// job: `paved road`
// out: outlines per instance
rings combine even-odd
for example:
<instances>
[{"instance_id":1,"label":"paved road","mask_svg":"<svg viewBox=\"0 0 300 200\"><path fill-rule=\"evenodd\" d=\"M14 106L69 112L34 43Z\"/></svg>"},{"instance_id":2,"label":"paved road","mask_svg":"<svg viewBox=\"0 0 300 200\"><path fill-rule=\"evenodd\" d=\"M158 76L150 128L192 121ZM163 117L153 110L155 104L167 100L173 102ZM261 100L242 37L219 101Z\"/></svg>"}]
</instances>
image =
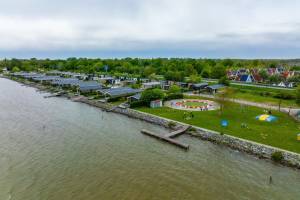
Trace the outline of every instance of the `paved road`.
<instances>
[{"instance_id":1,"label":"paved road","mask_svg":"<svg viewBox=\"0 0 300 200\"><path fill-rule=\"evenodd\" d=\"M292 91L296 89L292 88L288 88L280 87L264 85L252 84L243 83L233 82L231 80L230 84L232 85L236 85L245 86L251 87L266 88L273 89L284 90L288 90ZM203 79L203 81L210 82L218 82L218 80L212 79Z\"/></svg>"},{"instance_id":2,"label":"paved road","mask_svg":"<svg viewBox=\"0 0 300 200\"><path fill-rule=\"evenodd\" d=\"M237 103L245 105L253 106L267 109L278 110L279 108L278 106L270 105L262 103L253 102L239 99L226 99L226 100ZM293 116L295 116L300 110L299 108L291 108L281 107L280 110L281 112L288 113ZM214 99L215 97L216 96L205 94L201 94L185 93L185 95L192 96L197 96Z\"/></svg>"}]
</instances>

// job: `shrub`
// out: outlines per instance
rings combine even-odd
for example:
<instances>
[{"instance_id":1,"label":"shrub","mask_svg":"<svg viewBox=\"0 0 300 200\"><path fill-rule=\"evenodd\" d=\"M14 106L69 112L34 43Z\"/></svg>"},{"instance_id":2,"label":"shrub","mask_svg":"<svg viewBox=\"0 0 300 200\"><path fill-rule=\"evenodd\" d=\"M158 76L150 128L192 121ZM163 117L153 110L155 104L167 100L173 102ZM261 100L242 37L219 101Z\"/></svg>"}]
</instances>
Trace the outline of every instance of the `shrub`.
<instances>
[{"instance_id":1,"label":"shrub","mask_svg":"<svg viewBox=\"0 0 300 200\"><path fill-rule=\"evenodd\" d=\"M146 106L146 103L143 101L137 101L130 103L130 108L135 108L139 107Z\"/></svg>"},{"instance_id":2,"label":"shrub","mask_svg":"<svg viewBox=\"0 0 300 200\"><path fill-rule=\"evenodd\" d=\"M220 84L224 84L222 85L229 86L230 84L230 82L226 76L222 77L221 77L218 82Z\"/></svg>"},{"instance_id":3,"label":"shrub","mask_svg":"<svg viewBox=\"0 0 300 200\"><path fill-rule=\"evenodd\" d=\"M142 101L149 105L151 101L161 99L163 99L164 95L164 94L161 89L150 89L143 91L141 97L141 101Z\"/></svg>"},{"instance_id":4,"label":"shrub","mask_svg":"<svg viewBox=\"0 0 300 200\"><path fill-rule=\"evenodd\" d=\"M295 95L292 94L287 92L281 92L283 91L280 92L275 94L274 97L280 99L290 100L291 99L295 99Z\"/></svg>"},{"instance_id":5,"label":"shrub","mask_svg":"<svg viewBox=\"0 0 300 200\"><path fill-rule=\"evenodd\" d=\"M164 97L165 102L166 101L169 100L178 99L182 99L183 98L183 94L181 93L173 93L171 94L170 94Z\"/></svg>"},{"instance_id":6,"label":"shrub","mask_svg":"<svg viewBox=\"0 0 300 200\"><path fill-rule=\"evenodd\" d=\"M181 88L180 87L176 85L173 85L169 88L168 93L172 94L175 93L180 93L181 92Z\"/></svg>"},{"instance_id":7,"label":"shrub","mask_svg":"<svg viewBox=\"0 0 300 200\"><path fill-rule=\"evenodd\" d=\"M118 97L114 98L110 98L106 101L109 102L115 102L120 100L121 98L122 97Z\"/></svg>"},{"instance_id":8,"label":"shrub","mask_svg":"<svg viewBox=\"0 0 300 200\"><path fill-rule=\"evenodd\" d=\"M167 125L168 125L169 128L172 128L176 126L176 123L172 121L169 121Z\"/></svg>"},{"instance_id":9,"label":"shrub","mask_svg":"<svg viewBox=\"0 0 300 200\"><path fill-rule=\"evenodd\" d=\"M279 151L275 151L277 152L273 152L271 156L271 159L276 162L281 162L284 158L283 153Z\"/></svg>"}]
</instances>

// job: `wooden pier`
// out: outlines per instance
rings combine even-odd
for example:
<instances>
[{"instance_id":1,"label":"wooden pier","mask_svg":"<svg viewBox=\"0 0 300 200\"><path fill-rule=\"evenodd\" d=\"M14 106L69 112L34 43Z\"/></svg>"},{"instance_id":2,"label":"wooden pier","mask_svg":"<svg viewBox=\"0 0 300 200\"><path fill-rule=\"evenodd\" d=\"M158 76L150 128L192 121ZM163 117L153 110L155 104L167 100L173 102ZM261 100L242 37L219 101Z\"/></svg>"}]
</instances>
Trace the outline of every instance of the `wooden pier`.
<instances>
[{"instance_id":1,"label":"wooden pier","mask_svg":"<svg viewBox=\"0 0 300 200\"><path fill-rule=\"evenodd\" d=\"M189 126L187 126L183 128L164 135L160 135L150 131L146 130L145 129L141 130L141 134L142 133L155 138L169 143L177 146L186 150L190 149L189 148L189 145L173 139L174 138L183 134L191 127Z\"/></svg>"}]
</instances>

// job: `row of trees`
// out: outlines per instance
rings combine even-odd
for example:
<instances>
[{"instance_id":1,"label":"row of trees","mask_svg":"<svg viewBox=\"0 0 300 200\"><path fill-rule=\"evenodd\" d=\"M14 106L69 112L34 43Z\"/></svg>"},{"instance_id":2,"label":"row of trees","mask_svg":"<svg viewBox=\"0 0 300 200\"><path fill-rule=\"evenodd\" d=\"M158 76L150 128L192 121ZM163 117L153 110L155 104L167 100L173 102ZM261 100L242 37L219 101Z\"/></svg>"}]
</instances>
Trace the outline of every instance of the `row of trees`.
<instances>
[{"instance_id":1,"label":"row of trees","mask_svg":"<svg viewBox=\"0 0 300 200\"><path fill-rule=\"evenodd\" d=\"M192 59L188 58L184 59L174 58L169 59L165 58L147 59L130 58L120 59L98 59L76 58L70 58L63 60L60 59L56 60L45 59L41 60L33 58L28 60L16 59L4 60L0 61L0 68L6 67L8 70L15 71L28 71L51 70L72 71L92 74L109 72L111 74L131 74L135 76L146 77L152 76L156 74L163 75L167 80L183 81L186 76L193 80L197 79L197 77L212 78L218 79L226 75L226 69L231 68L268 67L276 67L279 63L279 61L265 60L238 60L226 59L222 60L212 59Z\"/></svg>"}]
</instances>

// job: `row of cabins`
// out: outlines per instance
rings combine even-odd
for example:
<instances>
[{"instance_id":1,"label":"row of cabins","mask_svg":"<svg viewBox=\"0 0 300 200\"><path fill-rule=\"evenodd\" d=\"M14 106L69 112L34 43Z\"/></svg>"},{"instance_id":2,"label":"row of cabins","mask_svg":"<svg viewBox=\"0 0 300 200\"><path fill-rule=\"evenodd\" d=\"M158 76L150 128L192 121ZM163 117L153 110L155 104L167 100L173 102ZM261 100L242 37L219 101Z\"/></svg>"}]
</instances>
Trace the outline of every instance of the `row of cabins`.
<instances>
[{"instance_id":1,"label":"row of cabins","mask_svg":"<svg viewBox=\"0 0 300 200\"><path fill-rule=\"evenodd\" d=\"M259 69L245 69L233 70L229 70L227 71L227 75L228 79L235 81L237 81L247 83L262 83L266 81L262 78L260 74L260 70L266 70L267 75L270 76L277 75L281 76L284 80L286 80L291 77L295 76L298 72L285 70L282 66L277 68ZM277 84L273 84L273 86L286 87L294 87L294 83L286 81L283 81Z\"/></svg>"},{"instance_id":2,"label":"row of cabins","mask_svg":"<svg viewBox=\"0 0 300 200\"><path fill-rule=\"evenodd\" d=\"M67 78L59 76L48 76L43 74L31 73L14 73L13 76L21 77L27 79L38 82L40 82L45 84L49 84L63 88L76 88L78 93L82 93L95 92L100 94L105 97L105 99L124 97L126 97L137 94L140 94L141 90L139 89L135 89L128 87L109 88L105 88L102 84L96 81L84 81L80 80L77 78Z\"/></svg>"}]
</instances>

